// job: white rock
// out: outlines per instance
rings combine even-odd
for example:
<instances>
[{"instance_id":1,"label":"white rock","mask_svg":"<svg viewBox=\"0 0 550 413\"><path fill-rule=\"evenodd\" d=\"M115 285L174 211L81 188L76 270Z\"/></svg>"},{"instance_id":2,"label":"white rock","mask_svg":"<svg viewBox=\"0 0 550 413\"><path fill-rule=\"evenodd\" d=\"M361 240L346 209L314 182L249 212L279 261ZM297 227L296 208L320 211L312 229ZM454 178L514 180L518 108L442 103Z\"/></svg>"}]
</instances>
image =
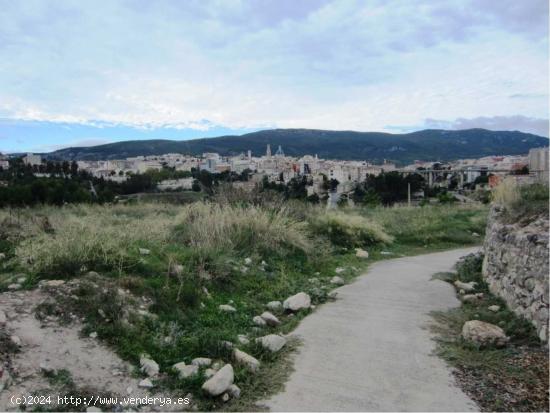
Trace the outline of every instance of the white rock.
<instances>
[{"instance_id":1,"label":"white rock","mask_svg":"<svg viewBox=\"0 0 550 413\"><path fill-rule=\"evenodd\" d=\"M233 353L236 362L242 364L247 367L250 371L254 372L258 371L259 367L260 367L260 363L257 359L241 350L237 349L235 349Z\"/></svg>"},{"instance_id":2,"label":"white rock","mask_svg":"<svg viewBox=\"0 0 550 413\"><path fill-rule=\"evenodd\" d=\"M225 402L229 401L230 397L228 393L224 393L222 397L222 400L225 404Z\"/></svg>"},{"instance_id":3,"label":"white rock","mask_svg":"<svg viewBox=\"0 0 550 413\"><path fill-rule=\"evenodd\" d=\"M297 311L309 308L311 304L311 300L308 294L304 293L305 292L301 292L288 298L284 301L283 306L284 310Z\"/></svg>"},{"instance_id":4,"label":"white rock","mask_svg":"<svg viewBox=\"0 0 550 413\"><path fill-rule=\"evenodd\" d=\"M202 366L206 367L211 365L212 361L210 358L200 357L199 357L192 360L191 364L198 366Z\"/></svg>"},{"instance_id":5,"label":"white rock","mask_svg":"<svg viewBox=\"0 0 550 413\"><path fill-rule=\"evenodd\" d=\"M6 257L5 253L0 253L0 260L2 260L6 258Z\"/></svg>"},{"instance_id":6,"label":"white rock","mask_svg":"<svg viewBox=\"0 0 550 413\"><path fill-rule=\"evenodd\" d=\"M66 283L65 282L64 280L45 280L40 282L40 286L45 287L58 287Z\"/></svg>"},{"instance_id":7,"label":"white rock","mask_svg":"<svg viewBox=\"0 0 550 413\"><path fill-rule=\"evenodd\" d=\"M187 365L183 362L173 364L173 368L178 372L178 376L181 378L187 378L192 376L198 373L199 369L200 368L196 365Z\"/></svg>"},{"instance_id":8,"label":"white rock","mask_svg":"<svg viewBox=\"0 0 550 413\"><path fill-rule=\"evenodd\" d=\"M239 399L241 392L241 390L237 385L233 384L227 389L228 394L233 398Z\"/></svg>"},{"instance_id":9,"label":"white rock","mask_svg":"<svg viewBox=\"0 0 550 413\"><path fill-rule=\"evenodd\" d=\"M20 338L16 335L12 335L10 338L11 342L15 345L17 346L21 346L22 343Z\"/></svg>"},{"instance_id":10,"label":"white rock","mask_svg":"<svg viewBox=\"0 0 550 413\"><path fill-rule=\"evenodd\" d=\"M234 373L231 364L227 364L223 367L202 385L202 390L212 396L218 396L223 393L233 384L234 378Z\"/></svg>"},{"instance_id":11,"label":"white rock","mask_svg":"<svg viewBox=\"0 0 550 413\"><path fill-rule=\"evenodd\" d=\"M345 270L345 268L339 267L338 266L335 270L336 275L337 274L340 274L344 272Z\"/></svg>"},{"instance_id":12,"label":"white rock","mask_svg":"<svg viewBox=\"0 0 550 413\"><path fill-rule=\"evenodd\" d=\"M469 292L474 290L477 283L472 281L473 282L466 283L459 281L461 280L456 280L454 283L455 287L460 290L461 289L465 291L465 292Z\"/></svg>"},{"instance_id":13,"label":"white rock","mask_svg":"<svg viewBox=\"0 0 550 413\"><path fill-rule=\"evenodd\" d=\"M344 285L345 283L345 282L342 278L338 276L335 276L331 278L330 283L336 285Z\"/></svg>"},{"instance_id":14,"label":"white rock","mask_svg":"<svg viewBox=\"0 0 550 413\"><path fill-rule=\"evenodd\" d=\"M282 303L279 301L272 301L268 303L267 303L266 307L271 310L274 311L276 311L282 309Z\"/></svg>"},{"instance_id":15,"label":"white rock","mask_svg":"<svg viewBox=\"0 0 550 413\"><path fill-rule=\"evenodd\" d=\"M225 364L221 361L216 361L212 363L211 368L216 371L217 371L223 367L224 365Z\"/></svg>"},{"instance_id":16,"label":"white rock","mask_svg":"<svg viewBox=\"0 0 550 413\"><path fill-rule=\"evenodd\" d=\"M226 312L236 312L236 309L229 305L223 304L218 306L219 310Z\"/></svg>"},{"instance_id":17,"label":"white rock","mask_svg":"<svg viewBox=\"0 0 550 413\"><path fill-rule=\"evenodd\" d=\"M259 326L265 326L266 324L266 322L262 317L258 316L254 316L252 320L254 324L258 325Z\"/></svg>"},{"instance_id":18,"label":"white rock","mask_svg":"<svg viewBox=\"0 0 550 413\"><path fill-rule=\"evenodd\" d=\"M159 366L154 360L150 359L147 355L144 354L140 356L140 363L141 371L150 377L152 377L156 376L159 372Z\"/></svg>"},{"instance_id":19,"label":"white rock","mask_svg":"<svg viewBox=\"0 0 550 413\"><path fill-rule=\"evenodd\" d=\"M154 385L150 379L149 378L145 378L138 383L138 387L143 388L150 389L154 387Z\"/></svg>"},{"instance_id":20,"label":"white rock","mask_svg":"<svg viewBox=\"0 0 550 413\"><path fill-rule=\"evenodd\" d=\"M0 310L0 326L2 326L6 324L7 322L7 317L4 311Z\"/></svg>"},{"instance_id":21,"label":"white rock","mask_svg":"<svg viewBox=\"0 0 550 413\"><path fill-rule=\"evenodd\" d=\"M483 297L483 293L479 293L475 294L467 294L463 295L460 297L463 303L464 302L475 303L480 301Z\"/></svg>"},{"instance_id":22,"label":"white rock","mask_svg":"<svg viewBox=\"0 0 550 413\"><path fill-rule=\"evenodd\" d=\"M240 344L246 345L250 342L247 336L245 335L241 335L241 334L237 336L237 338Z\"/></svg>"},{"instance_id":23,"label":"white rock","mask_svg":"<svg viewBox=\"0 0 550 413\"><path fill-rule=\"evenodd\" d=\"M272 326L276 326L280 324L280 322L278 318L271 313L267 311L264 311L260 316L265 322L267 325Z\"/></svg>"},{"instance_id":24,"label":"white rock","mask_svg":"<svg viewBox=\"0 0 550 413\"><path fill-rule=\"evenodd\" d=\"M252 264L252 259L248 257L244 259L244 261L245 265L249 265Z\"/></svg>"},{"instance_id":25,"label":"white rock","mask_svg":"<svg viewBox=\"0 0 550 413\"><path fill-rule=\"evenodd\" d=\"M17 282L18 284L22 284L26 281L26 277L19 277L18 279L17 277Z\"/></svg>"},{"instance_id":26,"label":"white rock","mask_svg":"<svg viewBox=\"0 0 550 413\"><path fill-rule=\"evenodd\" d=\"M359 258L365 259L369 258L369 254L367 251L360 248L357 248L355 249L356 253L356 257Z\"/></svg>"},{"instance_id":27,"label":"white rock","mask_svg":"<svg viewBox=\"0 0 550 413\"><path fill-rule=\"evenodd\" d=\"M139 248L139 251L140 255L149 255L151 251L148 249L143 248Z\"/></svg>"},{"instance_id":28,"label":"white rock","mask_svg":"<svg viewBox=\"0 0 550 413\"><path fill-rule=\"evenodd\" d=\"M93 339L97 338L98 335L97 332L93 332L89 334L89 337Z\"/></svg>"},{"instance_id":29,"label":"white rock","mask_svg":"<svg viewBox=\"0 0 550 413\"><path fill-rule=\"evenodd\" d=\"M8 290L17 290L21 288L21 285L17 283L11 283L13 284L9 284L7 287Z\"/></svg>"},{"instance_id":30,"label":"white rock","mask_svg":"<svg viewBox=\"0 0 550 413\"><path fill-rule=\"evenodd\" d=\"M286 339L281 336L273 334L270 334L256 339L256 342L259 342L263 348L267 349L272 352L277 352L284 347L286 343Z\"/></svg>"},{"instance_id":31,"label":"white rock","mask_svg":"<svg viewBox=\"0 0 550 413\"><path fill-rule=\"evenodd\" d=\"M493 312L498 312L500 310L500 306L496 305L492 305L488 307L488 311L489 310Z\"/></svg>"},{"instance_id":32,"label":"white rock","mask_svg":"<svg viewBox=\"0 0 550 413\"><path fill-rule=\"evenodd\" d=\"M462 332L462 337L466 340L474 342L475 344L482 345L493 344L497 346L503 346L507 343L509 339L501 328L495 325L478 320L470 320L463 325Z\"/></svg>"},{"instance_id":33,"label":"white rock","mask_svg":"<svg viewBox=\"0 0 550 413\"><path fill-rule=\"evenodd\" d=\"M203 375L204 373L204 377L208 379L209 378L213 376L216 372L217 371L211 368L207 368L209 369L205 369Z\"/></svg>"},{"instance_id":34,"label":"white rock","mask_svg":"<svg viewBox=\"0 0 550 413\"><path fill-rule=\"evenodd\" d=\"M338 294L336 291L332 291L327 294L327 297L331 299L335 299L337 298L337 294Z\"/></svg>"}]
</instances>

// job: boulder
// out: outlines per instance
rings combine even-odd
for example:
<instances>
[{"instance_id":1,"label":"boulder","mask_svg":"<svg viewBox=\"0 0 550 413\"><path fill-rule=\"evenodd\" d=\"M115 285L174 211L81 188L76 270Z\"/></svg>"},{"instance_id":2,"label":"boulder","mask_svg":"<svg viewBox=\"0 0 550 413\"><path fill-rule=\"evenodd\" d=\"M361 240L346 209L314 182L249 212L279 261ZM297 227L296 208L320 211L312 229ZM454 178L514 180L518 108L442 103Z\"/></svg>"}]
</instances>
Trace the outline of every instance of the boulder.
<instances>
[{"instance_id":1,"label":"boulder","mask_svg":"<svg viewBox=\"0 0 550 413\"><path fill-rule=\"evenodd\" d=\"M266 324L266 322L262 317L258 316L254 316L252 320L254 324L258 325L259 326L265 326Z\"/></svg>"},{"instance_id":2,"label":"boulder","mask_svg":"<svg viewBox=\"0 0 550 413\"><path fill-rule=\"evenodd\" d=\"M191 364L194 365L201 367L207 367L211 365L212 361L210 358L200 357L199 357L192 360Z\"/></svg>"},{"instance_id":3,"label":"boulder","mask_svg":"<svg viewBox=\"0 0 550 413\"><path fill-rule=\"evenodd\" d=\"M178 376L183 379L184 378L188 378L198 373L199 369L199 365L187 365L183 362L173 364L173 368L178 372Z\"/></svg>"},{"instance_id":4,"label":"boulder","mask_svg":"<svg viewBox=\"0 0 550 413\"><path fill-rule=\"evenodd\" d=\"M202 390L211 396L218 396L225 392L233 384L234 378L234 373L231 364L227 364L223 367L202 385Z\"/></svg>"},{"instance_id":5,"label":"boulder","mask_svg":"<svg viewBox=\"0 0 550 413\"><path fill-rule=\"evenodd\" d=\"M296 311L309 308L311 304L311 300L309 295L303 292L301 292L286 299L283 304L283 307L285 310Z\"/></svg>"},{"instance_id":6,"label":"boulder","mask_svg":"<svg viewBox=\"0 0 550 413\"><path fill-rule=\"evenodd\" d=\"M507 343L509 339L501 328L492 324L478 320L470 320L463 325L462 332L462 336L465 340L470 341L480 346L489 345L503 346Z\"/></svg>"},{"instance_id":7,"label":"boulder","mask_svg":"<svg viewBox=\"0 0 550 413\"><path fill-rule=\"evenodd\" d=\"M264 311L260 316L266 323L267 325L272 326L276 326L280 324L280 322L278 318L271 313L267 311Z\"/></svg>"},{"instance_id":8,"label":"boulder","mask_svg":"<svg viewBox=\"0 0 550 413\"><path fill-rule=\"evenodd\" d=\"M260 362L257 359L241 350L237 349L235 349L233 353L234 359L235 359L237 363L241 364L248 368L250 371L254 372L258 371L260 366Z\"/></svg>"},{"instance_id":9,"label":"boulder","mask_svg":"<svg viewBox=\"0 0 550 413\"><path fill-rule=\"evenodd\" d=\"M360 248L357 248L355 249L356 253L356 257L359 258L365 259L369 258L369 254L367 251Z\"/></svg>"},{"instance_id":10,"label":"boulder","mask_svg":"<svg viewBox=\"0 0 550 413\"><path fill-rule=\"evenodd\" d=\"M236 312L236 310L233 306L229 305L221 304L223 305L219 305L218 309L224 312Z\"/></svg>"},{"instance_id":11,"label":"boulder","mask_svg":"<svg viewBox=\"0 0 550 413\"><path fill-rule=\"evenodd\" d=\"M281 309L282 309L282 303L279 301L272 301L268 303L267 303L266 307L270 310L273 311L277 311Z\"/></svg>"},{"instance_id":12,"label":"boulder","mask_svg":"<svg viewBox=\"0 0 550 413\"><path fill-rule=\"evenodd\" d=\"M488 307L488 310L494 312L498 312L500 310L500 306L496 305L492 305Z\"/></svg>"},{"instance_id":13,"label":"boulder","mask_svg":"<svg viewBox=\"0 0 550 413\"><path fill-rule=\"evenodd\" d=\"M345 283L345 282L342 278L338 276L335 276L331 278L330 283L336 285L344 285Z\"/></svg>"},{"instance_id":14,"label":"boulder","mask_svg":"<svg viewBox=\"0 0 550 413\"><path fill-rule=\"evenodd\" d=\"M455 287L460 290L464 290L466 292L470 292L474 290L477 283L472 281L473 282L466 283L459 281L461 280L456 280L454 283Z\"/></svg>"},{"instance_id":15,"label":"boulder","mask_svg":"<svg viewBox=\"0 0 550 413\"><path fill-rule=\"evenodd\" d=\"M143 354L140 357L140 367L141 371L147 375L147 376L152 377L156 376L159 372L159 365L154 360L150 359L147 355Z\"/></svg>"},{"instance_id":16,"label":"boulder","mask_svg":"<svg viewBox=\"0 0 550 413\"><path fill-rule=\"evenodd\" d=\"M284 347L286 343L286 339L280 335L271 334L256 339L256 342L259 342L262 346L264 348L272 352L277 352Z\"/></svg>"}]
</instances>

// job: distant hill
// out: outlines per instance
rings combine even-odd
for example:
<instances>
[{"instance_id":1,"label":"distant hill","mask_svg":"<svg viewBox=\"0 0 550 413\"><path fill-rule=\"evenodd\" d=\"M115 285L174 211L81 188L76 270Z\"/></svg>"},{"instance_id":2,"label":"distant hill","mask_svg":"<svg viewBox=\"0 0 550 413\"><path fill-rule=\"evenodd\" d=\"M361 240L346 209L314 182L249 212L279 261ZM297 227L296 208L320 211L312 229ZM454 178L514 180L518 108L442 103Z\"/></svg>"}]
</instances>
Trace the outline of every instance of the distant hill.
<instances>
[{"instance_id":1,"label":"distant hill","mask_svg":"<svg viewBox=\"0 0 550 413\"><path fill-rule=\"evenodd\" d=\"M318 154L319 158L332 159L367 160L373 162L380 162L386 159L402 164L410 163L416 160L436 160L445 161L463 158L476 158L491 155L502 155L525 154L532 148L548 146L549 139L531 134L514 131L491 131L483 129L455 130L425 130L404 134L395 134L372 132L335 131L304 129L276 129L256 132L238 136L225 136L182 141L160 140L125 141L91 147L65 148L45 155L52 159L75 160L97 160L120 159L142 155L158 155L168 153L180 153L197 155L206 152L217 152L223 155L236 155L251 150L254 156L265 154L267 144L270 144L274 154L280 144L286 155L297 156L308 154Z\"/></svg>"}]
</instances>

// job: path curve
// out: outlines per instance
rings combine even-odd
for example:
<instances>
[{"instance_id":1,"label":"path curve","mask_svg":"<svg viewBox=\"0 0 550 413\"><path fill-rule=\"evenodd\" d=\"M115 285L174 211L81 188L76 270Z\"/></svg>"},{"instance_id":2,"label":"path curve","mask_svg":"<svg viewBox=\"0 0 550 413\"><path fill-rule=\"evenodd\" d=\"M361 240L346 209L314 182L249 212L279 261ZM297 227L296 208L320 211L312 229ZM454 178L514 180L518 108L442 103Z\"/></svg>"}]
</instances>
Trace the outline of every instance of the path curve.
<instances>
[{"instance_id":1,"label":"path curve","mask_svg":"<svg viewBox=\"0 0 550 413\"><path fill-rule=\"evenodd\" d=\"M460 257L475 252L478 248L468 248L378 262L371 266L366 274L359 277L352 283L338 289L338 300L322 306L304 320L293 333L304 341L295 355L294 368L284 391L261 403L275 411L477 411L477 406L456 385L449 368L442 359L432 354L435 345L428 327L432 320L429 313L435 310L443 310L460 305L452 286L442 281L430 279L435 272L450 271Z\"/></svg>"}]
</instances>

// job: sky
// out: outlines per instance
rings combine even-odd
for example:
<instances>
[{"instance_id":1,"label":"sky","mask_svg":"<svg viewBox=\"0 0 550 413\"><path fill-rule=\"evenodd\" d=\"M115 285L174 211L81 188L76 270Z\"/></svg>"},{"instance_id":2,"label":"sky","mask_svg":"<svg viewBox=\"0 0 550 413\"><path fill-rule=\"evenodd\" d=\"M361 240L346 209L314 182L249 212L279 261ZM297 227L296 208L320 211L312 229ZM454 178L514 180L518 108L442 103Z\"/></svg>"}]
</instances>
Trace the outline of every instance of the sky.
<instances>
[{"instance_id":1,"label":"sky","mask_svg":"<svg viewBox=\"0 0 550 413\"><path fill-rule=\"evenodd\" d=\"M85 146L129 139L185 139L243 133L268 128L307 128L401 133L427 128L459 129L481 127L496 130L518 130L548 137L548 0L161 0L0 0L0 152L44 152L68 146Z\"/></svg>"}]
</instances>

